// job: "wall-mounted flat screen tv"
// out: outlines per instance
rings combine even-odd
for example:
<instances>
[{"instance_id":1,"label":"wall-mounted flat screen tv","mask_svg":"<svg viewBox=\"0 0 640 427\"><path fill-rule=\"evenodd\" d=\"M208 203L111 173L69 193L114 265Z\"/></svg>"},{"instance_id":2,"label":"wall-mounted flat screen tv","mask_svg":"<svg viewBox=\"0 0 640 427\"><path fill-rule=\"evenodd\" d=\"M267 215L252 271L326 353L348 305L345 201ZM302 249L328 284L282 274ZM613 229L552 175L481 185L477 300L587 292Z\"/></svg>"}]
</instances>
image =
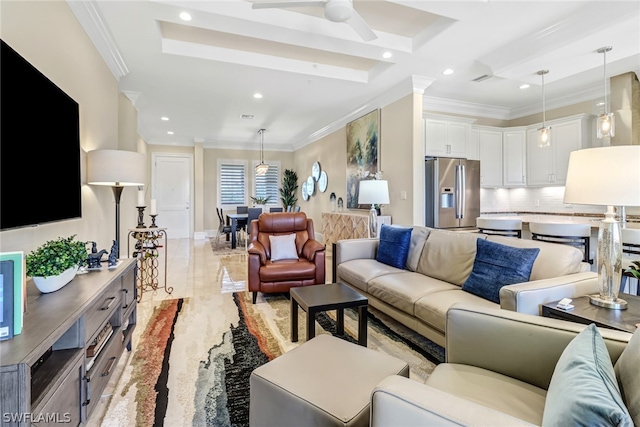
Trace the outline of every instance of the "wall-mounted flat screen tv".
<instances>
[{"instance_id":1,"label":"wall-mounted flat screen tv","mask_svg":"<svg viewBox=\"0 0 640 427\"><path fill-rule=\"evenodd\" d=\"M4 41L0 40L1 45L0 58L0 230L31 226L82 217L81 194L81 176L79 128L79 105L74 100L34 67Z\"/></svg>"}]
</instances>

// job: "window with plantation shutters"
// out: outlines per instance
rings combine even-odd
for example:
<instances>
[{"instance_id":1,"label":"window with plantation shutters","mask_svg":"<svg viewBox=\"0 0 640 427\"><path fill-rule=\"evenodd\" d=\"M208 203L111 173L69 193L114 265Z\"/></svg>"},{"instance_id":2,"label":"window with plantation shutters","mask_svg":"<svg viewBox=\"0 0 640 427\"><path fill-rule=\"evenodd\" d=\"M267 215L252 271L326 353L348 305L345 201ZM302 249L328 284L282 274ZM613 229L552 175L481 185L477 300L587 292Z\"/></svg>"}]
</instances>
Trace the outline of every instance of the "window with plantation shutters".
<instances>
[{"instance_id":1,"label":"window with plantation shutters","mask_svg":"<svg viewBox=\"0 0 640 427\"><path fill-rule=\"evenodd\" d=\"M219 161L219 197L221 206L225 206L246 205L246 163L239 161Z\"/></svg>"},{"instance_id":2,"label":"window with plantation shutters","mask_svg":"<svg viewBox=\"0 0 640 427\"><path fill-rule=\"evenodd\" d=\"M269 163L269 168L266 174L262 176L255 176L255 197L262 198L270 197L268 204L271 205L278 205L279 201L280 163Z\"/></svg>"}]
</instances>

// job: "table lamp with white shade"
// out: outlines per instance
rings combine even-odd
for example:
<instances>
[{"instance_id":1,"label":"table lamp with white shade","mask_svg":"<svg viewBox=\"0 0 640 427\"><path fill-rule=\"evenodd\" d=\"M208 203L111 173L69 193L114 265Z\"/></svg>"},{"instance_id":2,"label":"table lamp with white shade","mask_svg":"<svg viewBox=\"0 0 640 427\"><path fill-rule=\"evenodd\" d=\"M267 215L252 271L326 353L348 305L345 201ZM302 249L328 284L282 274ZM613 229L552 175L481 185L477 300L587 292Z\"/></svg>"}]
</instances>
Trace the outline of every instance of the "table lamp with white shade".
<instances>
[{"instance_id":1,"label":"table lamp with white shade","mask_svg":"<svg viewBox=\"0 0 640 427\"><path fill-rule=\"evenodd\" d=\"M118 150L106 150L96 150L87 152L87 183L91 185L99 185L112 187L113 192L116 204L116 220L115 229L118 252L115 256L119 257L120 213L120 204L121 194L125 186L143 186L146 178L146 158L144 154L130 151ZM140 196L137 203L140 204Z\"/></svg>"},{"instance_id":2,"label":"table lamp with white shade","mask_svg":"<svg viewBox=\"0 0 640 427\"><path fill-rule=\"evenodd\" d=\"M594 148L573 151L570 156L564 198L564 203L595 205L607 206L605 219L601 221L598 234L597 266L599 294L589 296L592 304L612 309L627 309L627 302L618 297L621 281L622 267L621 258L622 252L620 223L615 218L614 206L640 206L640 146L627 145Z\"/></svg>"},{"instance_id":3,"label":"table lamp with white shade","mask_svg":"<svg viewBox=\"0 0 640 427\"><path fill-rule=\"evenodd\" d=\"M361 180L359 186L358 204L371 204L369 223L371 237L377 237L378 229L377 212L374 205L387 204L389 203L388 181L384 180Z\"/></svg>"}]
</instances>

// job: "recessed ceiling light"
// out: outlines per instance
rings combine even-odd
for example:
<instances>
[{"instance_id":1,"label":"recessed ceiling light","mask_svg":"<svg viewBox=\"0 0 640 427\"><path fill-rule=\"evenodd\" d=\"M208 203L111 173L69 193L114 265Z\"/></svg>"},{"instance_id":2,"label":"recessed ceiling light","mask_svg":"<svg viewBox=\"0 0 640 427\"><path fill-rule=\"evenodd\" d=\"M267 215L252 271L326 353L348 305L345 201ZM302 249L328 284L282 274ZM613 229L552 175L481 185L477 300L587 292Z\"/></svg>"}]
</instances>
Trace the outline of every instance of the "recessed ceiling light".
<instances>
[{"instance_id":1,"label":"recessed ceiling light","mask_svg":"<svg viewBox=\"0 0 640 427\"><path fill-rule=\"evenodd\" d=\"M246 114L242 114L241 117L243 119L247 119L251 120L254 119L255 116L254 115Z\"/></svg>"},{"instance_id":2,"label":"recessed ceiling light","mask_svg":"<svg viewBox=\"0 0 640 427\"><path fill-rule=\"evenodd\" d=\"M257 99L259 99L263 98L263 95L261 93L255 92L257 93L254 93L253 97Z\"/></svg>"},{"instance_id":3,"label":"recessed ceiling light","mask_svg":"<svg viewBox=\"0 0 640 427\"><path fill-rule=\"evenodd\" d=\"M454 73L454 70L450 68L446 69L443 72L444 75L450 75Z\"/></svg>"},{"instance_id":4,"label":"recessed ceiling light","mask_svg":"<svg viewBox=\"0 0 640 427\"><path fill-rule=\"evenodd\" d=\"M175 133L172 131L168 131L167 134L172 135Z\"/></svg>"},{"instance_id":5,"label":"recessed ceiling light","mask_svg":"<svg viewBox=\"0 0 640 427\"><path fill-rule=\"evenodd\" d=\"M187 12L181 12L179 16L182 20L186 21L190 21L192 19L191 15Z\"/></svg>"},{"instance_id":6,"label":"recessed ceiling light","mask_svg":"<svg viewBox=\"0 0 640 427\"><path fill-rule=\"evenodd\" d=\"M168 121L169 119L168 117L164 116L160 118L162 119L160 120L164 121Z\"/></svg>"},{"instance_id":7,"label":"recessed ceiling light","mask_svg":"<svg viewBox=\"0 0 640 427\"><path fill-rule=\"evenodd\" d=\"M392 57L393 56L392 52L387 51L383 53L382 57L386 59L388 59Z\"/></svg>"},{"instance_id":8,"label":"recessed ceiling light","mask_svg":"<svg viewBox=\"0 0 640 427\"><path fill-rule=\"evenodd\" d=\"M526 89L530 87L530 85L525 83L525 84L520 85L519 88L522 89Z\"/></svg>"}]
</instances>

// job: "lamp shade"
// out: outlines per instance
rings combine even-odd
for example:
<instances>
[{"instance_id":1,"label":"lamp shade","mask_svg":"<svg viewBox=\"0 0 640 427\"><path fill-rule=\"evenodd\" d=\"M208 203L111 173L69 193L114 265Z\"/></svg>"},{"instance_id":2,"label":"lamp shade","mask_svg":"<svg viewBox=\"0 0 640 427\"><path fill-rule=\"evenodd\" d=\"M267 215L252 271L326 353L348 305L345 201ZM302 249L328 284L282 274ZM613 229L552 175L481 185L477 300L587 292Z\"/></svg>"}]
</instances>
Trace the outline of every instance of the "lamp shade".
<instances>
[{"instance_id":1,"label":"lamp shade","mask_svg":"<svg viewBox=\"0 0 640 427\"><path fill-rule=\"evenodd\" d=\"M389 200L388 181L384 180L361 180L359 186L359 191L358 204L389 204Z\"/></svg>"},{"instance_id":2,"label":"lamp shade","mask_svg":"<svg viewBox=\"0 0 640 427\"><path fill-rule=\"evenodd\" d=\"M569 162L564 198L564 203L612 206L640 206L640 146L633 145L625 146L612 146L578 150L571 152Z\"/></svg>"},{"instance_id":3,"label":"lamp shade","mask_svg":"<svg viewBox=\"0 0 640 427\"><path fill-rule=\"evenodd\" d=\"M87 183L91 185L124 186L143 186L146 178L146 159L144 154L130 151L118 150L95 150L87 153Z\"/></svg>"}]
</instances>

